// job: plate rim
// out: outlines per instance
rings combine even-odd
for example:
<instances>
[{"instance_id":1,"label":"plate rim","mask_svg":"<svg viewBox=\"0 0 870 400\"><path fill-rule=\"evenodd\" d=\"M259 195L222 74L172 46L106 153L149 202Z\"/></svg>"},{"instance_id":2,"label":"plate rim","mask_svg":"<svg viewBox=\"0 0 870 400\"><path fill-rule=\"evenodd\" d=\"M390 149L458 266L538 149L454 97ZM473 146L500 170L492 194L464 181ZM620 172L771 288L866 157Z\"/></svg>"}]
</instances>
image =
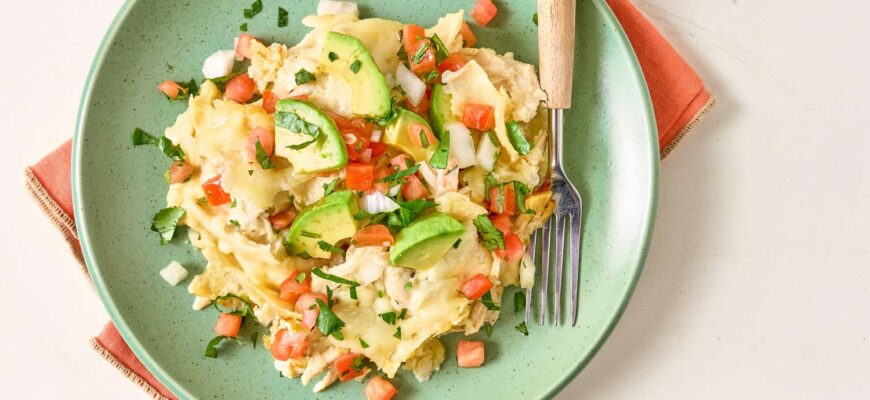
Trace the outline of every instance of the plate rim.
<instances>
[{"instance_id":1,"label":"plate rim","mask_svg":"<svg viewBox=\"0 0 870 400\"><path fill-rule=\"evenodd\" d=\"M84 213L80 175L81 171L81 148L83 144L83 131L96 78L105 61L106 52L116 36L120 26L127 18L132 7L138 0L125 0L103 36L90 65L79 104L73 141L71 164L71 176L75 224L86 267L102 303L125 342L147 369L169 390L177 396L195 398L156 362L130 329L108 292L96 261L90 251L90 240ZM617 309L586 355L566 374L542 394L542 398L552 398L569 384L588 364L607 340L624 313L644 269L652 238L659 195L660 164L656 121L648 87L635 52L622 27L606 0L591 0L601 15L613 28L618 40L617 45L630 56L628 60L632 78L643 100L642 114L647 123L647 133L650 137L650 169L652 173L648 196L648 207L645 213L647 224L643 232L643 241L638 259L628 286L619 303Z\"/></svg>"}]
</instances>

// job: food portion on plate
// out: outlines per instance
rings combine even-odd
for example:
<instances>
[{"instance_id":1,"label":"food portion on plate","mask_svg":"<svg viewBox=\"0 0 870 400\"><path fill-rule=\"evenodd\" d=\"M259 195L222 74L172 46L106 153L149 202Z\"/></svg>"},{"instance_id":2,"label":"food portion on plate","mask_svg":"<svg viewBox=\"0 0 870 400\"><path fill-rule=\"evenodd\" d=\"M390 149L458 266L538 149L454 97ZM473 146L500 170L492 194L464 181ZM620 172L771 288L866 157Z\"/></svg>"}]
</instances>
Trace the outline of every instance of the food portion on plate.
<instances>
[{"instance_id":1,"label":"food portion on plate","mask_svg":"<svg viewBox=\"0 0 870 400\"><path fill-rule=\"evenodd\" d=\"M445 363L445 348L439 338L452 332L467 336L490 328L497 320L505 287L530 288L534 282L534 266L525 251L530 235L552 214L553 200L546 181L548 137L542 92L533 66L474 44L476 40L461 11L444 15L430 28L378 18L360 18L355 4L323 1L315 14L301 20L311 30L298 44L267 43L243 32L232 50L221 50L204 60L202 84L166 81L158 88L171 99L187 101L188 107L159 139L136 129L133 144L155 144L171 159L167 207L155 215L152 228L168 243L181 225L207 261L204 271L193 278L187 290L195 296L194 309L202 309L213 303L221 313L205 355L215 357L225 341L239 340L245 320L255 344L259 339L271 353L281 374L307 384L316 379L315 392L337 381L370 378L366 391L374 398L390 398L396 391L387 380L404 368L424 382ZM459 367L481 367L485 361L485 344L479 341L460 341L456 350ZM491 2L482 0L471 16L484 25L496 14ZM179 283L187 273L175 263L161 273L170 282Z\"/></svg>"}]
</instances>

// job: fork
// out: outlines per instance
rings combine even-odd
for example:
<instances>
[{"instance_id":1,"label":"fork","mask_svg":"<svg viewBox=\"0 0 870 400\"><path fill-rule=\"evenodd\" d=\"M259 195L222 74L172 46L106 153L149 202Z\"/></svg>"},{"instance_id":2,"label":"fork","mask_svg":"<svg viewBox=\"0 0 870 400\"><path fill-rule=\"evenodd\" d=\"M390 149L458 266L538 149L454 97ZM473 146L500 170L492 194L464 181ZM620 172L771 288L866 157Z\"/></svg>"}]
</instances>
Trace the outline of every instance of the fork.
<instances>
[{"instance_id":1,"label":"fork","mask_svg":"<svg viewBox=\"0 0 870 400\"><path fill-rule=\"evenodd\" d=\"M539 323L543 326L548 316L548 304L552 296L553 303L553 325L560 326L564 268L566 263L570 268L570 293L568 298L571 327L576 325L578 310L582 212L582 199L574 184L566 177L562 168L563 154L561 143L563 138L564 120L563 111L571 106L574 46L575 0L539 0L538 5L538 39L541 88L547 93L547 107L549 111L549 127L551 134L550 164L553 198L556 204L554 213L530 242L529 252L534 263L538 242L541 242L541 262L540 315ZM550 297L550 259L551 239L555 235L555 256L553 292ZM527 288L525 321L529 320L532 291ZM567 230L569 241L569 255L565 261L565 238Z\"/></svg>"}]
</instances>

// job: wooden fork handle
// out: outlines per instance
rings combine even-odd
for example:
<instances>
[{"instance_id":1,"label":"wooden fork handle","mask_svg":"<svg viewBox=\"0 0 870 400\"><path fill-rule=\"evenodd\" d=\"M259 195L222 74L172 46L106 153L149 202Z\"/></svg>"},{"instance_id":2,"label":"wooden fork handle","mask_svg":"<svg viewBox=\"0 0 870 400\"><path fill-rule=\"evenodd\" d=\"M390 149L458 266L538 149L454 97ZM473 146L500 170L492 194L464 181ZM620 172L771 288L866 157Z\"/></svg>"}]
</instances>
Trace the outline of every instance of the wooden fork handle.
<instances>
[{"instance_id":1,"label":"wooden fork handle","mask_svg":"<svg viewBox=\"0 0 870 400\"><path fill-rule=\"evenodd\" d=\"M537 5L538 15L538 42L540 77L541 88L548 94L547 107L553 109L567 109L571 107L575 30L575 0L539 0Z\"/></svg>"}]
</instances>

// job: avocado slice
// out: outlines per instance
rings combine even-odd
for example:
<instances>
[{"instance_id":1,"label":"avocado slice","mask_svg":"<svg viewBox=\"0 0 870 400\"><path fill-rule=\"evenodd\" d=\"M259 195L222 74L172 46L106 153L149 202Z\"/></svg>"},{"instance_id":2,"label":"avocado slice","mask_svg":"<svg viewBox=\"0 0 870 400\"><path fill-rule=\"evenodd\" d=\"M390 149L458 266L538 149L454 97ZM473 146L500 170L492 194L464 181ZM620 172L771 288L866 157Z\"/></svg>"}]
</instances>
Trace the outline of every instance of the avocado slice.
<instances>
[{"instance_id":1,"label":"avocado slice","mask_svg":"<svg viewBox=\"0 0 870 400\"><path fill-rule=\"evenodd\" d=\"M434 129L434 133L440 140L442 133L446 130L446 126L449 122L458 121L454 117L451 111L451 102L450 95L444 91L444 84L434 84L431 94L430 117Z\"/></svg>"},{"instance_id":2,"label":"avocado slice","mask_svg":"<svg viewBox=\"0 0 870 400\"><path fill-rule=\"evenodd\" d=\"M447 214L438 212L417 219L398 233L395 243L390 252L390 262L394 265L417 269L428 269L449 250L456 241L465 231L465 227L459 222Z\"/></svg>"},{"instance_id":3,"label":"avocado slice","mask_svg":"<svg viewBox=\"0 0 870 400\"><path fill-rule=\"evenodd\" d=\"M289 99L284 99L277 102L275 116L275 132L276 154L289 160L296 170L301 173L311 173L339 169L347 163L347 150L339 131L330 117L311 103L304 101Z\"/></svg>"},{"instance_id":4,"label":"avocado slice","mask_svg":"<svg viewBox=\"0 0 870 400\"><path fill-rule=\"evenodd\" d=\"M296 256L306 252L310 257L321 258L331 258L331 253L320 248L318 243L322 241L332 245L341 240L352 237L359 230L359 222L352 216L359 212L356 195L350 191L340 191L332 193L315 203L305 207L292 224L285 238L284 244L289 255Z\"/></svg>"},{"instance_id":5,"label":"avocado slice","mask_svg":"<svg viewBox=\"0 0 870 400\"><path fill-rule=\"evenodd\" d=\"M417 162L425 161L430 153L435 151L438 147L438 140L433 143L429 143L428 147L424 148L413 141L408 131L409 126L413 123L418 123L432 130L427 121L415 113L402 108L398 108L397 118L390 123L385 129L383 139L383 143L387 145L403 152L410 156Z\"/></svg>"},{"instance_id":6,"label":"avocado slice","mask_svg":"<svg viewBox=\"0 0 870 400\"><path fill-rule=\"evenodd\" d=\"M385 78L365 46L361 41L352 36L335 32L328 32L319 61L325 73L343 78L348 84L352 93L352 111L354 115L372 118L380 118L391 112L391 101L390 92Z\"/></svg>"}]
</instances>

